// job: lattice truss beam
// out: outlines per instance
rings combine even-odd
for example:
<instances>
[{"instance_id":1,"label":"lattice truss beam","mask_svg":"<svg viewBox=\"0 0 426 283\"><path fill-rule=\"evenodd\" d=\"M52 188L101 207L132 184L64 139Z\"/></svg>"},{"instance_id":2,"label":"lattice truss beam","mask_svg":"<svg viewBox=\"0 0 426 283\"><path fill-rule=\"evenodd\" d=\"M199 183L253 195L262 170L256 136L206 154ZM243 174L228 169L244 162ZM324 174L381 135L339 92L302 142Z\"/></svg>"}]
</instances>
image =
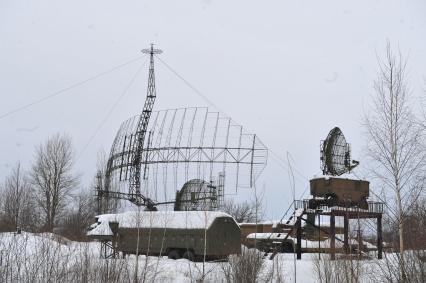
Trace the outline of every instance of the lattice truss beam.
<instances>
[{"instance_id":1,"label":"lattice truss beam","mask_svg":"<svg viewBox=\"0 0 426 283\"><path fill-rule=\"evenodd\" d=\"M244 187L252 187L266 165L268 153L267 149L257 136L246 132L243 127L235 123L229 118L221 116L218 112L211 112L206 108L200 108L196 107L164 110L153 112L148 126L149 132L143 146L141 178L143 184L141 193L155 200L169 201L176 191L187 181L194 178L214 182L219 174L226 174L225 187L232 187L236 189ZM111 184L109 190L125 192L129 178L135 151L135 135L139 116L135 116L122 123L113 143L108 163L108 172ZM161 185L160 195L158 189Z\"/></svg>"}]
</instances>

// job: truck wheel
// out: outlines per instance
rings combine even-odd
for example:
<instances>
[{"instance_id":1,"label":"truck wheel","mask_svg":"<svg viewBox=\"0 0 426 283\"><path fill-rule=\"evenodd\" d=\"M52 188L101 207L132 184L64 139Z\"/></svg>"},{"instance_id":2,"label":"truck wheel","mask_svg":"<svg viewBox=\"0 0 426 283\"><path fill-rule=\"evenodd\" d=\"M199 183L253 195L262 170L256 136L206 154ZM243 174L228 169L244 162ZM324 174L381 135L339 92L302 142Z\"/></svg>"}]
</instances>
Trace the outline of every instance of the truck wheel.
<instances>
[{"instance_id":1,"label":"truck wheel","mask_svg":"<svg viewBox=\"0 0 426 283\"><path fill-rule=\"evenodd\" d=\"M169 251L168 256L169 259L174 259L174 260L182 258L181 257L181 256L178 250L174 249L173 249Z\"/></svg>"},{"instance_id":2,"label":"truck wheel","mask_svg":"<svg viewBox=\"0 0 426 283\"><path fill-rule=\"evenodd\" d=\"M191 261L194 261L195 257L193 252L191 250L188 250L183 254L183 258L187 259Z\"/></svg>"}]
</instances>

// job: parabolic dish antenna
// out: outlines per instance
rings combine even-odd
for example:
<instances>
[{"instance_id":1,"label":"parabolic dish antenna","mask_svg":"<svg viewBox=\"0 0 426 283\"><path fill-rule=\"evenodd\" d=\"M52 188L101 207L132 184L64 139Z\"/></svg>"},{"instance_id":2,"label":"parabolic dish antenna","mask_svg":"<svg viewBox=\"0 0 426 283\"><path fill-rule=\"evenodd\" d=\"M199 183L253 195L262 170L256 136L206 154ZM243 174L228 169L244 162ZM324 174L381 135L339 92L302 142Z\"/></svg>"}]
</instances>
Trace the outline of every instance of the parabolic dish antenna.
<instances>
[{"instance_id":1,"label":"parabolic dish antenna","mask_svg":"<svg viewBox=\"0 0 426 283\"><path fill-rule=\"evenodd\" d=\"M359 164L359 161L351 160L350 151L350 146L347 142L341 130L338 127L334 127L329 133L326 139L322 141L321 148L321 168L324 175L339 176L350 171Z\"/></svg>"}]
</instances>

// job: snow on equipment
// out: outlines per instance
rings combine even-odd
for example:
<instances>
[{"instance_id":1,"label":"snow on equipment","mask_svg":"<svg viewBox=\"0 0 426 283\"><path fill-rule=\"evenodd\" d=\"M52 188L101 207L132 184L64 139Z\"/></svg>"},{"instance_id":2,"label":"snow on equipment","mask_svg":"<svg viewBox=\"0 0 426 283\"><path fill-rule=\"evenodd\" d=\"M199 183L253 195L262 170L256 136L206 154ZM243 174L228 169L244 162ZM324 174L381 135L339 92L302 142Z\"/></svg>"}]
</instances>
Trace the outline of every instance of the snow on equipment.
<instances>
[{"instance_id":1,"label":"snow on equipment","mask_svg":"<svg viewBox=\"0 0 426 283\"><path fill-rule=\"evenodd\" d=\"M91 230L87 233L88 237L102 241L109 240L112 244L112 248L116 253L120 252L124 255L129 254L142 254L156 256L167 256L173 259L186 258L190 260L200 260L205 257L208 261L226 258L229 254L241 254L241 244L240 240L241 234L239 226L231 216L222 212L208 211L132 211L123 213L99 215L96 223L91 226Z\"/></svg>"}]
</instances>

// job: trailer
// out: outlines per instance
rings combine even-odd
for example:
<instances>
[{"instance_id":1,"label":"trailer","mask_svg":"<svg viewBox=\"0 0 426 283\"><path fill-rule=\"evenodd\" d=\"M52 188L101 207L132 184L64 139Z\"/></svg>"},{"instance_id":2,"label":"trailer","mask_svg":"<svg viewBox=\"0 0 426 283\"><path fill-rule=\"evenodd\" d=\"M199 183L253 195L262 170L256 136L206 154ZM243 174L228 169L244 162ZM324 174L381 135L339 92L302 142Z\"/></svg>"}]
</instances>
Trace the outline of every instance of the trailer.
<instances>
[{"instance_id":1,"label":"trailer","mask_svg":"<svg viewBox=\"0 0 426 283\"><path fill-rule=\"evenodd\" d=\"M165 255L172 259L186 258L190 260L199 260L203 259L214 260L226 259L231 254L241 254L241 231L235 220L228 214L222 212L212 211L132 211L123 213L100 215L96 217L96 223L91 226L87 237L101 241L110 241L116 253L121 252L123 256L130 254L141 254L153 256L161 256Z\"/></svg>"}]
</instances>

